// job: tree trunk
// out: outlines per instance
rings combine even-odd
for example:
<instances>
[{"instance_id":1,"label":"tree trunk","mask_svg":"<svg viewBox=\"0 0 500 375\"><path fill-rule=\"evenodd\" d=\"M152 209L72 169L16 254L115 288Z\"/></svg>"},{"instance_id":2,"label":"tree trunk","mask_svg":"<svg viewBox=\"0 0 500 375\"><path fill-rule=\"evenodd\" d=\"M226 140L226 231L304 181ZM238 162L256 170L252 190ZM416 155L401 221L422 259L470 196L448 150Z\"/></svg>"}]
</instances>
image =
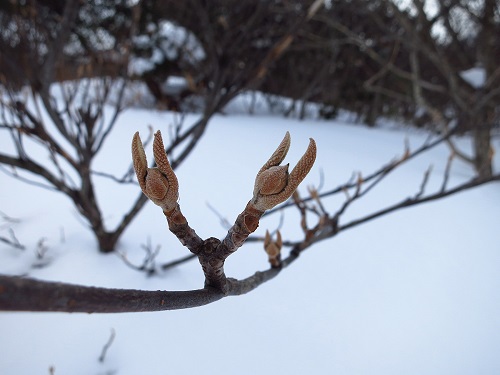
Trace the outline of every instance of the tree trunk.
<instances>
[{"instance_id":1,"label":"tree trunk","mask_svg":"<svg viewBox=\"0 0 500 375\"><path fill-rule=\"evenodd\" d=\"M114 251L119 237L116 232L101 232L99 233L95 232L96 238L98 242L99 250L100 252L105 253L110 253Z\"/></svg>"},{"instance_id":2,"label":"tree trunk","mask_svg":"<svg viewBox=\"0 0 500 375\"><path fill-rule=\"evenodd\" d=\"M477 173L478 177L482 179L489 178L493 175L492 158L491 131L492 125L488 116L484 116L484 121L483 121L477 125L474 131L474 144L473 142L474 150L474 167Z\"/></svg>"},{"instance_id":3,"label":"tree trunk","mask_svg":"<svg viewBox=\"0 0 500 375\"><path fill-rule=\"evenodd\" d=\"M493 150L491 140L491 133L495 117L495 102L490 101L490 103L480 107L476 110L479 114L474 133L474 166L478 174L478 178L488 178L492 176L492 160ZM496 0L484 0L482 16L478 19L481 26L478 49L478 59L486 73L486 82L491 80L498 68L498 57L496 46L497 37L495 16L495 10L497 6ZM483 96L487 93L481 93Z\"/></svg>"}]
</instances>

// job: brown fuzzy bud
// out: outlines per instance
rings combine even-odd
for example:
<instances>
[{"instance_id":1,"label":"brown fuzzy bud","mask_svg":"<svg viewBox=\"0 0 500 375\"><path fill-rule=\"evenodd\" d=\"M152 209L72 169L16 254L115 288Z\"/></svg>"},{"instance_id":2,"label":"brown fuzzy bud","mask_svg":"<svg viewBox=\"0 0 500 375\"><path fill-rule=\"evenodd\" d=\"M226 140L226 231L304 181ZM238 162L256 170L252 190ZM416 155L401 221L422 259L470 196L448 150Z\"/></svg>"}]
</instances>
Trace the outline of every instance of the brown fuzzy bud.
<instances>
[{"instance_id":1,"label":"brown fuzzy bud","mask_svg":"<svg viewBox=\"0 0 500 375\"><path fill-rule=\"evenodd\" d=\"M281 255L282 241L281 234L279 230L277 232L277 237L276 241L272 241L271 237L268 230L266 230L264 245L264 248L268 256L271 266L276 268L281 266Z\"/></svg>"},{"instance_id":2,"label":"brown fuzzy bud","mask_svg":"<svg viewBox=\"0 0 500 375\"><path fill-rule=\"evenodd\" d=\"M282 191L288 182L288 169L289 165L288 164L284 166L277 166L271 167L263 172L257 177L256 181L256 185L260 194L265 195L269 195L276 194Z\"/></svg>"},{"instance_id":3,"label":"brown fuzzy bud","mask_svg":"<svg viewBox=\"0 0 500 375\"><path fill-rule=\"evenodd\" d=\"M290 197L309 172L315 160L316 154L316 146L315 141L311 138L308 148L290 174L288 172L288 165L280 166L287 153L290 146L290 135L288 131L284 138L276 150L268 161L264 165L256 176L253 199L249 203L258 211L263 212L272 208L278 204L282 203Z\"/></svg>"},{"instance_id":4,"label":"brown fuzzy bud","mask_svg":"<svg viewBox=\"0 0 500 375\"><path fill-rule=\"evenodd\" d=\"M133 162L139 184L144 194L154 203L162 208L167 214L172 212L177 207L178 193L178 183L177 178L171 167L164 150L161 134L159 131L155 135L153 146L155 160L158 166L157 168L147 168L147 161L141 140L137 131L133 137L132 150Z\"/></svg>"}]
</instances>

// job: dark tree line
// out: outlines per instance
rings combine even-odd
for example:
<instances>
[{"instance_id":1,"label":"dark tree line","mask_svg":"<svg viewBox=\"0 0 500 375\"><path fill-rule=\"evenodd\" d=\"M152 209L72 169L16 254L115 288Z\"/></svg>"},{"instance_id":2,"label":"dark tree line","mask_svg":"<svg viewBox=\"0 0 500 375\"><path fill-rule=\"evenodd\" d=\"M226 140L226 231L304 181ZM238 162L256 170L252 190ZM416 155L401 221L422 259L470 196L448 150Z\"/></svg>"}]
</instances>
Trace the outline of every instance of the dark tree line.
<instances>
[{"instance_id":1,"label":"dark tree line","mask_svg":"<svg viewBox=\"0 0 500 375\"><path fill-rule=\"evenodd\" d=\"M460 134L471 134L474 140L473 154L468 155L457 149L452 141L448 142L456 155L469 162L475 169L478 175L487 176L492 174L492 132L500 126L500 69L498 65L500 54L500 2L492 0L474 2L458 0L441 0L436 2L436 9L427 11L423 0L410 1L407 9L401 9L389 0L372 1L354 0L332 2L332 6L321 10L301 31L288 51L275 65L263 85L262 90L304 101L313 101L323 105L323 116L334 116L339 109L347 109L358 114L363 121L373 125L380 117L396 118L440 133L454 126ZM482 82L472 82L464 75L473 68L483 76Z\"/></svg>"}]
</instances>

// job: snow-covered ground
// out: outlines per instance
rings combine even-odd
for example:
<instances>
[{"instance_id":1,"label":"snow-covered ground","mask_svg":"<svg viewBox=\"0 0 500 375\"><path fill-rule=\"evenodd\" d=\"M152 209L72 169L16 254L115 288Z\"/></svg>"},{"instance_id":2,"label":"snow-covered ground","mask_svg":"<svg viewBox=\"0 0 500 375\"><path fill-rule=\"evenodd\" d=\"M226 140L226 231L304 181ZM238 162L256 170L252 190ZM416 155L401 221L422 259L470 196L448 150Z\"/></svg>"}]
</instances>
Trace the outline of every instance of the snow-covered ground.
<instances>
[{"instance_id":1,"label":"snow-covered ground","mask_svg":"<svg viewBox=\"0 0 500 375\"><path fill-rule=\"evenodd\" d=\"M96 315L52 313L0 313L0 373L10 375L57 374L120 374L333 374L500 374L500 234L499 230L500 187L497 182L424 205L396 212L342 233L307 250L300 259L278 277L245 296L227 298L208 306L189 310L151 313ZM287 159L293 166L306 148L309 136L316 139L319 154L314 168L299 190L319 183L323 170L325 191L347 181L355 170L367 175L403 152L406 137L413 149L425 141L427 134L386 127L375 129L340 122L284 119L267 114L248 116L237 110L214 117L195 153L178 169L181 208L192 226L201 237L224 237L225 230L207 202L232 223L251 196L256 173L289 129L293 142ZM27 250L18 250L0 242L0 273L29 275L36 278L118 288L182 290L202 287L203 275L196 260L152 277L127 267L119 256L98 254L93 237L66 197L18 181L1 173L0 211L19 222L0 222L0 235L8 237L10 227ZM341 219L344 223L417 193L423 174L431 163L434 167L427 190L439 189L449 150L444 145L405 165L361 201L355 203ZM123 173L130 162L130 142L136 129L146 136L148 124L168 135L172 114L134 109L124 113L94 167L101 171ZM144 258L143 244L161 245L158 264L188 254L168 230L160 209L149 203L123 236L118 249L138 264ZM110 226L116 224L140 191L136 185L118 186L99 179L99 198ZM244 277L269 266L260 244L250 243L229 258L226 264L227 276ZM285 239L302 238L297 212L292 208L286 212L282 232ZM469 166L455 161L449 183L455 184L473 176ZM277 228L281 217L274 215L262 221L257 234ZM117 334L102 363L97 361L112 329ZM323 201L332 214L344 199L343 195ZM35 254L41 239L47 251L41 262ZM3 136L0 147L7 149L10 140ZM467 149L467 139L458 142ZM500 164L498 151L495 165Z\"/></svg>"}]
</instances>

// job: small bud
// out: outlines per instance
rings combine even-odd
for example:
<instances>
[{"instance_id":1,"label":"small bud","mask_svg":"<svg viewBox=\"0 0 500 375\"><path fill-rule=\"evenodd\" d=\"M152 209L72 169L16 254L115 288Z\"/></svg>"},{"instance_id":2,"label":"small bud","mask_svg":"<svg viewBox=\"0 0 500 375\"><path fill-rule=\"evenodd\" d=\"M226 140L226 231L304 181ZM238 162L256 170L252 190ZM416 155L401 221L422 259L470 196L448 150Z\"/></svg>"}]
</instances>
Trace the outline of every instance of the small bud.
<instances>
[{"instance_id":1,"label":"small bud","mask_svg":"<svg viewBox=\"0 0 500 375\"><path fill-rule=\"evenodd\" d=\"M356 182L357 186L361 186L364 182L364 180L361 174L362 173L358 173L357 181Z\"/></svg>"},{"instance_id":2,"label":"small bud","mask_svg":"<svg viewBox=\"0 0 500 375\"><path fill-rule=\"evenodd\" d=\"M264 245L265 250L268 255L269 261L272 267L277 268L281 266L281 255L282 241L281 234L279 230L277 232L277 237L276 241L272 241L268 230L266 230Z\"/></svg>"},{"instance_id":3,"label":"small bud","mask_svg":"<svg viewBox=\"0 0 500 375\"><path fill-rule=\"evenodd\" d=\"M318 200L319 198L319 194L317 189L313 186L309 186L308 189L308 191L312 199Z\"/></svg>"}]
</instances>

